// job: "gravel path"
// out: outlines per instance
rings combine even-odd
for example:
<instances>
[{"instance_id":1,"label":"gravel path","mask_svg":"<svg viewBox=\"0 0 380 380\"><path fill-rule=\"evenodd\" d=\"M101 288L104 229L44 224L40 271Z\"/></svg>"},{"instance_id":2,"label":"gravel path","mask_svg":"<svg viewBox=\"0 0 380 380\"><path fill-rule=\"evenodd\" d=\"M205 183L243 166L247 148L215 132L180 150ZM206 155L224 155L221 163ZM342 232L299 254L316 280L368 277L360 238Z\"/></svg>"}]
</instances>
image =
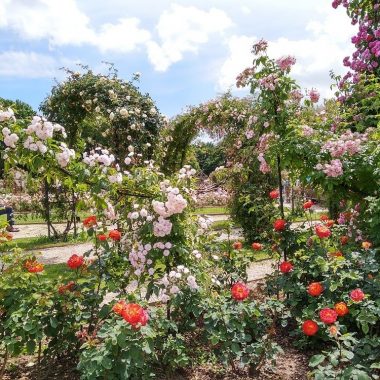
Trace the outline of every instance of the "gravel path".
<instances>
[{"instance_id":1,"label":"gravel path","mask_svg":"<svg viewBox=\"0 0 380 380\"><path fill-rule=\"evenodd\" d=\"M93 247L93 243L84 243L80 244L58 247L49 248L38 250L34 250L30 252L41 253L41 257L37 260L45 264L54 264L63 263L67 261L71 255L75 253L79 255L82 255Z\"/></svg>"}]
</instances>

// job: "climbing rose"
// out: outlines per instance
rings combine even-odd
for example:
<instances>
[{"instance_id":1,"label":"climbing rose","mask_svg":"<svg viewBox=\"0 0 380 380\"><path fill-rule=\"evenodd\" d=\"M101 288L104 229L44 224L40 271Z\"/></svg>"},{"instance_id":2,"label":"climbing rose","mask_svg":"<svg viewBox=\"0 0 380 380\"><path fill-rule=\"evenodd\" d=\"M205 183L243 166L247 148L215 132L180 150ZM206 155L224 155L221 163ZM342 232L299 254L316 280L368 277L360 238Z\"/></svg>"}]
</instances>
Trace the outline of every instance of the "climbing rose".
<instances>
[{"instance_id":1,"label":"climbing rose","mask_svg":"<svg viewBox=\"0 0 380 380\"><path fill-rule=\"evenodd\" d=\"M319 328L316 322L312 320L307 320L303 322L302 329L305 335L309 336L313 336L314 335L318 332Z\"/></svg>"},{"instance_id":2,"label":"climbing rose","mask_svg":"<svg viewBox=\"0 0 380 380\"><path fill-rule=\"evenodd\" d=\"M280 265L280 267L279 267L281 272L283 273L287 273L291 271L292 271L293 267L292 263L291 263L287 261L283 261Z\"/></svg>"},{"instance_id":3,"label":"climbing rose","mask_svg":"<svg viewBox=\"0 0 380 380\"><path fill-rule=\"evenodd\" d=\"M241 283L238 282L233 285L231 289L231 294L234 299L238 301L241 301L245 299L249 296L249 290L247 286L245 284Z\"/></svg>"},{"instance_id":4,"label":"climbing rose","mask_svg":"<svg viewBox=\"0 0 380 380\"><path fill-rule=\"evenodd\" d=\"M325 323L326 324L331 324L335 322L336 322L338 316L337 312L333 309L327 308L323 308L325 309L320 310L319 314L321 321Z\"/></svg>"},{"instance_id":5,"label":"climbing rose","mask_svg":"<svg viewBox=\"0 0 380 380\"><path fill-rule=\"evenodd\" d=\"M140 324L141 326L145 326L149 320L149 315L147 311L148 310L143 309L143 315L140 320Z\"/></svg>"},{"instance_id":6,"label":"climbing rose","mask_svg":"<svg viewBox=\"0 0 380 380\"><path fill-rule=\"evenodd\" d=\"M33 273L38 273L43 271L44 269L44 264L40 263L39 263L35 260L27 260L25 264L24 265L28 272Z\"/></svg>"},{"instance_id":7,"label":"climbing rose","mask_svg":"<svg viewBox=\"0 0 380 380\"><path fill-rule=\"evenodd\" d=\"M283 219L277 219L273 224L274 229L277 231L283 231L286 227L286 221Z\"/></svg>"},{"instance_id":8,"label":"climbing rose","mask_svg":"<svg viewBox=\"0 0 380 380\"><path fill-rule=\"evenodd\" d=\"M142 321L146 323L144 310L140 305L132 303L128 304L126 304L122 311L122 318L134 327Z\"/></svg>"},{"instance_id":9,"label":"climbing rose","mask_svg":"<svg viewBox=\"0 0 380 380\"><path fill-rule=\"evenodd\" d=\"M373 245L369 242L367 241L363 241L365 242L362 242L362 248L366 250L369 250L372 246Z\"/></svg>"},{"instance_id":10,"label":"climbing rose","mask_svg":"<svg viewBox=\"0 0 380 380\"><path fill-rule=\"evenodd\" d=\"M341 236L340 239L341 244L343 245L347 244L349 239L348 236Z\"/></svg>"},{"instance_id":11,"label":"climbing rose","mask_svg":"<svg viewBox=\"0 0 380 380\"><path fill-rule=\"evenodd\" d=\"M365 297L365 295L363 291L359 288L358 289L352 290L350 293L350 297L354 302L358 302L362 301Z\"/></svg>"},{"instance_id":12,"label":"climbing rose","mask_svg":"<svg viewBox=\"0 0 380 380\"><path fill-rule=\"evenodd\" d=\"M314 283L309 284L308 288L308 292L311 296L316 297L320 295L324 290L324 288L322 284L318 282L312 282Z\"/></svg>"},{"instance_id":13,"label":"climbing rose","mask_svg":"<svg viewBox=\"0 0 380 380\"><path fill-rule=\"evenodd\" d=\"M97 238L99 241L103 241L107 240L107 236L104 234L99 234L98 236L97 234Z\"/></svg>"},{"instance_id":14,"label":"climbing rose","mask_svg":"<svg viewBox=\"0 0 380 380\"><path fill-rule=\"evenodd\" d=\"M242 248L242 243L239 241L237 241L233 243L233 248L237 250L243 249Z\"/></svg>"},{"instance_id":15,"label":"climbing rose","mask_svg":"<svg viewBox=\"0 0 380 380\"><path fill-rule=\"evenodd\" d=\"M315 203L311 200L309 200L303 204L303 207L306 211L306 209L310 209L314 204Z\"/></svg>"},{"instance_id":16,"label":"climbing rose","mask_svg":"<svg viewBox=\"0 0 380 380\"><path fill-rule=\"evenodd\" d=\"M119 241L121 238L121 233L117 230L112 230L109 232L109 236L112 240L116 241Z\"/></svg>"},{"instance_id":17,"label":"climbing rose","mask_svg":"<svg viewBox=\"0 0 380 380\"><path fill-rule=\"evenodd\" d=\"M349 313L349 310L345 302L340 302L336 304L335 303L334 309L338 315L339 316L344 316Z\"/></svg>"},{"instance_id":18,"label":"climbing rose","mask_svg":"<svg viewBox=\"0 0 380 380\"><path fill-rule=\"evenodd\" d=\"M96 225L97 224L97 220L96 216L92 215L94 216L90 216L84 219L83 223L84 227L89 228L90 228Z\"/></svg>"},{"instance_id":19,"label":"climbing rose","mask_svg":"<svg viewBox=\"0 0 380 380\"><path fill-rule=\"evenodd\" d=\"M319 92L315 89L314 88L309 92L309 96L312 103L317 103L319 100L320 96Z\"/></svg>"},{"instance_id":20,"label":"climbing rose","mask_svg":"<svg viewBox=\"0 0 380 380\"><path fill-rule=\"evenodd\" d=\"M321 225L317 225L315 229L315 231L318 237L322 239L322 238L326 238L330 236L331 234L331 232L329 228L325 226Z\"/></svg>"},{"instance_id":21,"label":"climbing rose","mask_svg":"<svg viewBox=\"0 0 380 380\"><path fill-rule=\"evenodd\" d=\"M69 259L67 262L67 265L72 269L76 269L82 266L84 262L84 260L83 256L78 256L77 254L73 254Z\"/></svg>"},{"instance_id":22,"label":"climbing rose","mask_svg":"<svg viewBox=\"0 0 380 380\"><path fill-rule=\"evenodd\" d=\"M263 247L263 245L259 243L255 242L253 243L252 244L252 248L256 251L261 251Z\"/></svg>"},{"instance_id":23,"label":"climbing rose","mask_svg":"<svg viewBox=\"0 0 380 380\"><path fill-rule=\"evenodd\" d=\"M269 193L269 197L272 199L276 199L278 198L280 194L278 190L276 189L273 190Z\"/></svg>"}]
</instances>

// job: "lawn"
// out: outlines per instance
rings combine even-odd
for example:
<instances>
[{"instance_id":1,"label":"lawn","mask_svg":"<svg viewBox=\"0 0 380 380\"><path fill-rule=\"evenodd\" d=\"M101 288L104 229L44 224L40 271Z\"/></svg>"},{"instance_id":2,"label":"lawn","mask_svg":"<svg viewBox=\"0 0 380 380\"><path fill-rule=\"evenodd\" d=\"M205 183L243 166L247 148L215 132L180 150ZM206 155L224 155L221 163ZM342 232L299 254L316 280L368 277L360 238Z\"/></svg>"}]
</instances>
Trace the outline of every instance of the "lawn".
<instances>
[{"instance_id":1,"label":"lawn","mask_svg":"<svg viewBox=\"0 0 380 380\"><path fill-rule=\"evenodd\" d=\"M71 234L65 239L59 239L49 238L46 236L32 237L22 238L16 239L6 244L11 248L17 247L26 250L38 249L42 249L60 246L74 245L79 243L83 243L88 241L88 236L83 234L79 234L77 238L74 238Z\"/></svg>"}]
</instances>

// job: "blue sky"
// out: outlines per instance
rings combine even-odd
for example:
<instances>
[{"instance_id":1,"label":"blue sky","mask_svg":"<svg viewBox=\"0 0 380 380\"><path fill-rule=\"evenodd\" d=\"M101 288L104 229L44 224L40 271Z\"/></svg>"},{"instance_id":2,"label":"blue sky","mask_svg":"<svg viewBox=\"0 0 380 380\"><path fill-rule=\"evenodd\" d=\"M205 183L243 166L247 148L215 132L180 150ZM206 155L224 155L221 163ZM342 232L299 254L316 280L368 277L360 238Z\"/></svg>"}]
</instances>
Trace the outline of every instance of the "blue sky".
<instances>
[{"instance_id":1,"label":"blue sky","mask_svg":"<svg viewBox=\"0 0 380 380\"><path fill-rule=\"evenodd\" d=\"M74 69L77 62L88 65L96 71L105 71L102 61L114 62L123 78L130 79L135 71L141 73L140 89L150 94L164 114L172 116L178 113L188 105L195 105L231 88L237 94L245 94L234 89L234 79L239 72L249 65L251 60L250 47L260 37L269 41L271 52L274 56L293 55L298 59L293 74L304 88L317 87L325 97L329 96L329 70L343 74L342 59L352 51L350 40L355 31L343 9L333 10L330 0L173 0L106 0L0 0L0 96L13 99L17 98L27 102L37 109L41 101L49 94L55 78L63 80L62 65Z\"/></svg>"}]
</instances>

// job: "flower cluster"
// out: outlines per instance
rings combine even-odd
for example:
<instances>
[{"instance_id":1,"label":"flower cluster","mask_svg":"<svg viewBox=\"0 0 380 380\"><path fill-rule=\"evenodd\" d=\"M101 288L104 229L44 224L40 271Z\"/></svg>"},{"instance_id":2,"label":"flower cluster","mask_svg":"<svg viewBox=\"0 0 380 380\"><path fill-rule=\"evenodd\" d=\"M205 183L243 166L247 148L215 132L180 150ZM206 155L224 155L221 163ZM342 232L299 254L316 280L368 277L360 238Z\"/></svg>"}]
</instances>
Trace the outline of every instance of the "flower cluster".
<instances>
[{"instance_id":1,"label":"flower cluster","mask_svg":"<svg viewBox=\"0 0 380 380\"><path fill-rule=\"evenodd\" d=\"M11 119L15 120L14 111L10 108L8 108L7 111L4 111L0 110L0 122L6 121Z\"/></svg>"},{"instance_id":2,"label":"flower cluster","mask_svg":"<svg viewBox=\"0 0 380 380\"><path fill-rule=\"evenodd\" d=\"M361 134L357 132L346 131L345 133L340 136L338 140L330 140L322 146L322 152L329 152L333 158L340 157L347 153L351 156L359 152L360 152L361 144L367 140L367 134Z\"/></svg>"},{"instance_id":3,"label":"flower cluster","mask_svg":"<svg viewBox=\"0 0 380 380\"><path fill-rule=\"evenodd\" d=\"M28 136L24 142L24 147L29 150L34 151L38 151L42 154L46 153L48 149L46 144L47 140L53 138L54 132L61 132L63 138L67 138L65 130L61 125L52 123L43 118L38 116L34 116L31 123L25 130L25 132Z\"/></svg>"},{"instance_id":4,"label":"flower cluster","mask_svg":"<svg viewBox=\"0 0 380 380\"><path fill-rule=\"evenodd\" d=\"M263 174L271 172L271 168L270 167L266 161L263 153L259 153L258 158L258 159L260 163L259 169Z\"/></svg>"},{"instance_id":5,"label":"flower cluster","mask_svg":"<svg viewBox=\"0 0 380 380\"><path fill-rule=\"evenodd\" d=\"M62 168L66 167L69 163L71 158L74 158L75 156L75 152L73 149L69 149L65 143L61 142L60 146L61 152L56 153L56 158L58 163Z\"/></svg>"},{"instance_id":6,"label":"flower cluster","mask_svg":"<svg viewBox=\"0 0 380 380\"><path fill-rule=\"evenodd\" d=\"M267 76L263 77L259 80L259 83L262 87L263 88L267 90L274 91L279 81L279 80L278 76L274 73L272 73Z\"/></svg>"},{"instance_id":7,"label":"flower cluster","mask_svg":"<svg viewBox=\"0 0 380 380\"><path fill-rule=\"evenodd\" d=\"M164 302L168 301L172 296L178 294L181 286L186 286L193 290L198 290L199 286L197 283L196 278L191 274L189 269L183 265L179 265L168 273L170 274L165 274L158 282L159 285L163 286L163 290L161 294L161 300Z\"/></svg>"},{"instance_id":8,"label":"flower cluster","mask_svg":"<svg viewBox=\"0 0 380 380\"><path fill-rule=\"evenodd\" d=\"M147 311L139 305L134 303L126 303L123 299L114 305L112 309L117 315L119 315L135 329L139 329L141 326L145 326L149 320L149 315Z\"/></svg>"},{"instance_id":9,"label":"flower cluster","mask_svg":"<svg viewBox=\"0 0 380 380\"><path fill-rule=\"evenodd\" d=\"M193 177L196 173L196 170L194 169L189 165L185 165L184 167L180 169L178 177L181 179L185 178L189 178Z\"/></svg>"},{"instance_id":10,"label":"flower cluster","mask_svg":"<svg viewBox=\"0 0 380 380\"><path fill-rule=\"evenodd\" d=\"M322 171L329 177L338 177L342 175L343 173L343 167L342 163L340 159L335 159L330 161L330 163L322 164L317 164L315 168L318 170Z\"/></svg>"},{"instance_id":11,"label":"flower cluster","mask_svg":"<svg viewBox=\"0 0 380 380\"><path fill-rule=\"evenodd\" d=\"M166 202L162 202L154 200L152 201L152 205L155 212L163 218L168 218L174 214L178 214L183 212L183 211L187 206L187 202L179 192L179 188L173 188L169 186L165 190L167 198Z\"/></svg>"},{"instance_id":12,"label":"flower cluster","mask_svg":"<svg viewBox=\"0 0 380 380\"><path fill-rule=\"evenodd\" d=\"M5 126L2 130L3 137L3 141L6 146L12 148L16 148L16 144L19 139L18 135L14 133L12 133L10 129L6 127Z\"/></svg>"},{"instance_id":13,"label":"flower cluster","mask_svg":"<svg viewBox=\"0 0 380 380\"><path fill-rule=\"evenodd\" d=\"M107 149L103 149L98 147L93 150L91 150L88 154L87 152L83 153L83 162L91 167L93 167L97 164L107 167L111 166L112 163L114 163L115 159L114 155L110 153Z\"/></svg>"},{"instance_id":14,"label":"flower cluster","mask_svg":"<svg viewBox=\"0 0 380 380\"><path fill-rule=\"evenodd\" d=\"M295 64L296 63L296 59L294 57L290 56L285 56L287 57L281 57L281 58L276 60L277 65L279 66L280 70L285 71L286 71L290 70L291 66Z\"/></svg>"}]
</instances>

